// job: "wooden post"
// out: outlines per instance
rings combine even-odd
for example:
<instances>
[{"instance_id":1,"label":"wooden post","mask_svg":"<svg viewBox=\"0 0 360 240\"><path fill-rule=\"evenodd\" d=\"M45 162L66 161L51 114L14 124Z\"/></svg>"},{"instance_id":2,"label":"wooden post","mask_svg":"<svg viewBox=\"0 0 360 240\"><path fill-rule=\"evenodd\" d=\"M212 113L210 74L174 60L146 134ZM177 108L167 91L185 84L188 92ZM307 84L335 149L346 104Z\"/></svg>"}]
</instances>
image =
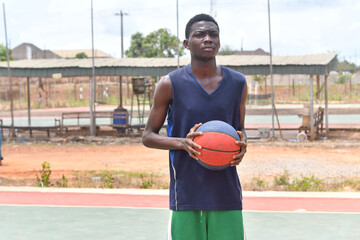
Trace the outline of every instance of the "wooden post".
<instances>
[{"instance_id":1,"label":"wooden post","mask_svg":"<svg viewBox=\"0 0 360 240\"><path fill-rule=\"evenodd\" d=\"M313 98L313 75L310 75L309 83L310 99L310 139L311 141L315 140L316 135L315 137L314 120L314 115Z\"/></svg>"},{"instance_id":2,"label":"wooden post","mask_svg":"<svg viewBox=\"0 0 360 240\"><path fill-rule=\"evenodd\" d=\"M316 95L316 100L318 101L320 97L320 75L316 75L316 82L317 86Z\"/></svg>"},{"instance_id":3,"label":"wooden post","mask_svg":"<svg viewBox=\"0 0 360 240\"><path fill-rule=\"evenodd\" d=\"M324 79L325 89L325 128L327 133L329 132L329 128L328 115L328 80L327 82L328 75L325 75Z\"/></svg>"}]
</instances>

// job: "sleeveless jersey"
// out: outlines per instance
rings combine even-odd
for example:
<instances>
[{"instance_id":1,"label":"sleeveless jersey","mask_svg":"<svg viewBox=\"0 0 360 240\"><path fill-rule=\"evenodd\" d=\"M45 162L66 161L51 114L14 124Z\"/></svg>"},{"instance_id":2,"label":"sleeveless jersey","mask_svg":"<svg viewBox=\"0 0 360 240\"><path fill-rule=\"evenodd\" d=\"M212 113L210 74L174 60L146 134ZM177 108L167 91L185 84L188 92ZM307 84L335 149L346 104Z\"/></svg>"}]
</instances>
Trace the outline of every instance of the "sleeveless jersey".
<instances>
[{"instance_id":1,"label":"sleeveless jersey","mask_svg":"<svg viewBox=\"0 0 360 240\"><path fill-rule=\"evenodd\" d=\"M245 76L242 74L220 65L223 77L217 88L210 94L202 87L192 72L190 64L170 73L169 76L171 81L173 94L173 100L167 117L168 125L167 133L169 137L179 137L184 138L192 127L198 123L204 123L211 120L220 120L228 123L238 130L240 125L240 105L242 93L246 82ZM224 170L209 170L203 167L184 150L170 150L169 155L170 177L170 210L242 210L242 200L241 187L237 172L235 167L230 167Z\"/></svg>"}]
</instances>

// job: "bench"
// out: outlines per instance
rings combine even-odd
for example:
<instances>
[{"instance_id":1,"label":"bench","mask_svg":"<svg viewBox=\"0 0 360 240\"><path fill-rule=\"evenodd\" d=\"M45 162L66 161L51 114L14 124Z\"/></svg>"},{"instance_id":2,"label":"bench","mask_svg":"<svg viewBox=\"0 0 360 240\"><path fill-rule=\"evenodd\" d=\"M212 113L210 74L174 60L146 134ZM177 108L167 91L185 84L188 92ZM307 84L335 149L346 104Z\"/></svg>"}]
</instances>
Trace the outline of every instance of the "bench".
<instances>
[{"instance_id":1,"label":"bench","mask_svg":"<svg viewBox=\"0 0 360 240\"><path fill-rule=\"evenodd\" d=\"M30 137L31 139L33 136L33 131L46 131L47 133L48 138L50 138L50 131L56 131L60 129L60 121L59 119L55 119L55 125L53 126L9 126L3 125L3 122L1 118L0 120L0 126L2 137L3 135L3 129L16 129L24 131L29 131Z\"/></svg>"},{"instance_id":2,"label":"bench","mask_svg":"<svg viewBox=\"0 0 360 240\"><path fill-rule=\"evenodd\" d=\"M118 129L128 129L128 113L123 112L109 111L99 111L93 113L96 120L101 119L107 119L102 122L96 121L96 127L105 126L109 126ZM64 131L68 133L68 129L72 127L77 127L82 128L90 126L90 112L66 112L62 114L60 128L61 135ZM88 120L85 122L81 122L81 120Z\"/></svg>"}]
</instances>

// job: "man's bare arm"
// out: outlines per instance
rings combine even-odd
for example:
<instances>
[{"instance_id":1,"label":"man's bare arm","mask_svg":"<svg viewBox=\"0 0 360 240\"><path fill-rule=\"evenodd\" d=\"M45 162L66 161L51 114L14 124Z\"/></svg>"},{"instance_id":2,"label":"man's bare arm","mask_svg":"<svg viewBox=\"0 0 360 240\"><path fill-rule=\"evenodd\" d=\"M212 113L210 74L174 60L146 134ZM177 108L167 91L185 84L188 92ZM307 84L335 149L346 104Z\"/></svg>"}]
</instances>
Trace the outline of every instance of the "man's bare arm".
<instances>
[{"instance_id":1,"label":"man's bare arm","mask_svg":"<svg viewBox=\"0 0 360 240\"><path fill-rule=\"evenodd\" d=\"M165 120L167 113L169 105L172 100L172 87L170 79L168 76L164 76L159 82L155 91L154 96L154 103L149 116L142 138L143 144L148 147L160 149L173 150L184 150L188 152L191 157L196 158L196 154L200 154L196 149L201 147L194 143L192 139L201 133L195 133L195 131L199 126L195 125L189 132L185 138L178 138L165 136L158 134Z\"/></svg>"}]
</instances>

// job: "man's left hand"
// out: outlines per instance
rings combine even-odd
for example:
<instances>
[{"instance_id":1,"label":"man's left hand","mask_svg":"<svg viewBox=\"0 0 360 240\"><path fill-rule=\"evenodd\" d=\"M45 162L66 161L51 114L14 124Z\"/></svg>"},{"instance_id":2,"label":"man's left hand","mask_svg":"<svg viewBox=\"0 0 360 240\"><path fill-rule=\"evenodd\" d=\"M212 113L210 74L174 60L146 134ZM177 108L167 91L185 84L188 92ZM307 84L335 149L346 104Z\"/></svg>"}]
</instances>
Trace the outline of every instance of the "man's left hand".
<instances>
[{"instance_id":1,"label":"man's left hand","mask_svg":"<svg viewBox=\"0 0 360 240\"><path fill-rule=\"evenodd\" d=\"M242 132L241 131L237 131L238 134L240 138L240 141L236 141L235 143L240 146L241 152L233 156L234 161L230 162L230 166L235 166L239 165L243 158L247 150L247 144L244 136Z\"/></svg>"}]
</instances>

